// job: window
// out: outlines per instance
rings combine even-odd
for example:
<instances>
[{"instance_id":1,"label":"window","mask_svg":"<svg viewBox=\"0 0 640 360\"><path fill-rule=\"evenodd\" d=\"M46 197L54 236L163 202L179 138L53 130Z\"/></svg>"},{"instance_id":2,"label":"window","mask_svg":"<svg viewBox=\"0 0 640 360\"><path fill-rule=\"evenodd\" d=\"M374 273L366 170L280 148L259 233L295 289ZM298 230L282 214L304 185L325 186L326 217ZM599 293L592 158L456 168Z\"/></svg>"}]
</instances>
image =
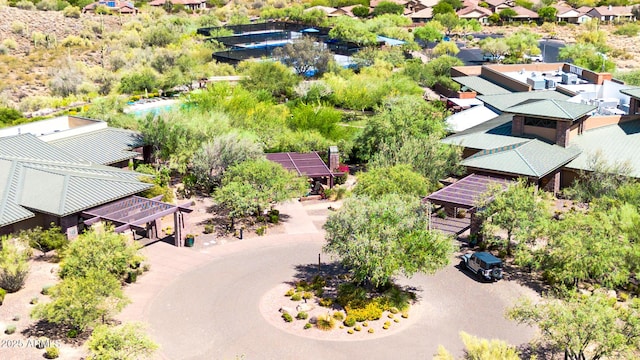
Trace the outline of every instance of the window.
<instances>
[{"instance_id":1,"label":"window","mask_svg":"<svg viewBox=\"0 0 640 360\"><path fill-rule=\"evenodd\" d=\"M552 120L542 119L538 118L526 117L524 119L524 125L527 126L532 126L546 128L555 129L556 127L556 121Z\"/></svg>"}]
</instances>

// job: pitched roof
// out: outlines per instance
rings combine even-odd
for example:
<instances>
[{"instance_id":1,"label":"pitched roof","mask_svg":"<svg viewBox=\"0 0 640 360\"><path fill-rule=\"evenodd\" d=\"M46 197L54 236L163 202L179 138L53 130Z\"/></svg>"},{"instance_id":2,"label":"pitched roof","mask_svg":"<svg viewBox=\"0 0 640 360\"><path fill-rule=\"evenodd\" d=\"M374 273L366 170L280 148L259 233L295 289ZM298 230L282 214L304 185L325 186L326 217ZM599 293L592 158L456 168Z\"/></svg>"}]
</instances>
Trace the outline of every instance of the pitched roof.
<instances>
[{"instance_id":1,"label":"pitched roof","mask_svg":"<svg viewBox=\"0 0 640 360\"><path fill-rule=\"evenodd\" d=\"M601 6L597 7L594 7L592 10L602 16L633 16L633 11L632 13L633 6Z\"/></svg>"},{"instance_id":2,"label":"pitched roof","mask_svg":"<svg viewBox=\"0 0 640 360\"><path fill-rule=\"evenodd\" d=\"M566 101L550 99L543 99L539 100L531 100L508 108L503 111L516 114L536 116L547 118L569 120L573 121L583 116L596 109L596 106Z\"/></svg>"},{"instance_id":3,"label":"pitched roof","mask_svg":"<svg viewBox=\"0 0 640 360\"><path fill-rule=\"evenodd\" d=\"M463 76L459 77L452 78L454 81L476 92L481 95L509 94L512 92L483 78L479 76Z\"/></svg>"},{"instance_id":4,"label":"pitched roof","mask_svg":"<svg viewBox=\"0 0 640 360\"><path fill-rule=\"evenodd\" d=\"M504 114L495 118L445 138L440 141L444 143L463 146L467 148L485 150L518 144L528 141L530 138L511 136L512 114Z\"/></svg>"},{"instance_id":5,"label":"pitched roof","mask_svg":"<svg viewBox=\"0 0 640 360\"><path fill-rule=\"evenodd\" d=\"M624 89L620 90L620 92L626 95L628 95L635 98L639 98L640 100L640 88L631 88L627 89Z\"/></svg>"},{"instance_id":6,"label":"pitched roof","mask_svg":"<svg viewBox=\"0 0 640 360\"><path fill-rule=\"evenodd\" d=\"M457 11L457 15L463 18L479 18L485 16L490 16L494 13L490 10L479 6L468 6ZM474 13L474 12L478 14L478 16L469 16L469 15Z\"/></svg>"},{"instance_id":7,"label":"pitched roof","mask_svg":"<svg viewBox=\"0 0 640 360\"><path fill-rule=\"evenodd\" d=\"M529 9L525 8L521 6L515 6L511 9L515 11L517 15L512 18L528 18L535 19L539 18L539 17L538 13Z\"/></svg>"},{"instance_id":8,"label":"pitched roof","mask_svg":"<svg viewBox=\"0 0 640 360\"><path fill-rule=\"evenodd\" d=\"M572 136L570 139L570 145L581 149L582 153L565 167L580 170L591 170L589 162L590 158L599 152L609 164L621 162L626 162L631 166L632 170L630 175L640 179L640 152L638 148L640 144L640 120L631 121L602 127L586 131L578 136Z\"/></svg>"},{"instance_id":9,"label":"pitched roof","mask_svg":"<svg viewBox=\"0 0 640 360\"><path fill-rule=\"evenodd\" d=\"M416 12L409 15L410 18L416 18L420 19L422 18L429 19L433 18L433 9L431 8L426 8Z\"/></svg>"},{"instance_id":10,"label":"pitched roof","mask_svg":"<svg viewBox=\"0 0 640 360\"><path fill-rule=\"evenodd\" d=\"M546 99L565 100L569 98L568 96L556 91L532 91L530 92L519 92L508 94L486 95L478 96L478 98L486 104L499 110L500 111L505 111L506 109L531 99Z\"/></svg>"},{"instance_id":11,"label":"pitched roof","mask_svg":"<svg viewBox=\"0 0 640 360\"><path fill-rule=\"evenodd\" d=\"M65 216L148 189L153 185L137 181L140 174L133 172L90 163L74 156L29 134L25 134L10 137L0 138L0 227L34 216L34 212L48 213L57 216Z\"/></svg>"},{"instance_id":12,"label":"pitched roof","mask_svg":"<svg viewBox=\"0 0 640 360\"><path fill-rule=\"evenodd\" d=\"M490 120L498 116L495 112L481 105L479 106L474 106L468 109L451 115L445 119L448 128L453 132L459 132L473 127L474 126Z\"/></svg>"},{"instance_id":13,"label":"pitched roof","mask_svg":"<svg viewBox=\"0 0 640 360\"><path fill-rule=\"evenodd\" d=\"M462 161L462 165L471 168L498 172L537 178L541 178L566 164L577 157L581 151L579 148L575 147L564 148L557 145L552 145L536 139L534 139L518 144L492 149L482 151Z\"/></svg>"},{"instance_id":14,"label":"pitched roof","mask_svg":"<svg viewBox=\"0 0 640 360\"><path fill-rule=\"evenodd\" d=\"M49 143L66 152L72 154L76 154L86 160L99 164L107 165L134 158L140 154L129 150L139 147L143 145L143 141L140 134L132 131L121 129L109 128L99 130L61 139L50 141Z\"/></svg>"}]
</instances>

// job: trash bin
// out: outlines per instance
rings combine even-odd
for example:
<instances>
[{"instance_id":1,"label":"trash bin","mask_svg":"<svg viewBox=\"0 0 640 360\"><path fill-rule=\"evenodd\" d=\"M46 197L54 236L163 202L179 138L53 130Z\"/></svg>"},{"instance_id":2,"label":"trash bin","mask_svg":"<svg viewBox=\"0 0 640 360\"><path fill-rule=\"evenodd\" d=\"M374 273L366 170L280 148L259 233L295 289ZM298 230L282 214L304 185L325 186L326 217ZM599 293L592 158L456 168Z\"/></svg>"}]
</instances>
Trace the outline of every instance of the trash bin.
<instances>
[{"instance_id":1,"label":"trash bin","mask_svg":"<svg viewBox=\"0 0 640 360\"><path fill-rule=\"evenodd\" d=\"M194 245L195 238L192 236L187 236L185 239L185 246L188 247L193 247Z\"/></svg>"}]
</instances>

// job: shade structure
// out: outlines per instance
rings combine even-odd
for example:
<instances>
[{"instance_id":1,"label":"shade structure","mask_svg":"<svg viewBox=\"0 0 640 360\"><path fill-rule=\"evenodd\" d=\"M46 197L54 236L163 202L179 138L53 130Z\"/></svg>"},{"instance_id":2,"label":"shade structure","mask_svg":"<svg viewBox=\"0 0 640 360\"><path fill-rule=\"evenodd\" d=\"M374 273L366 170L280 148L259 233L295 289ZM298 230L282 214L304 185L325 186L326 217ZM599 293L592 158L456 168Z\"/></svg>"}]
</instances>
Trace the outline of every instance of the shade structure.
<instances>
[{"instance_id":1,"label":"shade structure","mask_svg":"<svg viewBox=\"0 0 640 360\"><path fill-rule=\"evenodd\" d=\"M331 177L335 176L316 152L304 153L296 153L288 152L286 153L271 153L266 155L268 160L278 163L288 170L296 171L300 176L317 177Z\"/></svg>"},{"instance_id":2,"label":"shade structure","mask_svg":"<svg viewBox=\"0 0 640 360\"><path fill-rule=\"evenodd\" d=\"M180 205L175 205L166 203L159 201L161 197L150 199L137 196L131 196L110 203L87 210L82 213L87 220L83 221L86 225L90 225L99 221L106 221L114 223L116 232L123 232L132 228L147 229L149 224L167 215L174 214L174 236L176 246L182 246L182 241L181 230L184 226L182 215L183 212L191 213L191 202Z\"/></svg>"},{"instance_id":3,"label":"shade structure","mask_svg":"<svg viewBox=\"0 0 640 360\"><path fill-rule=\"evenodd\" d=\"M505 187L513 181L509 179L472 174L452 184L429 195L424 199L432 203L445 206L451 206L459 208L471 209L475 207L477 202L482 194L487 192L493 184L498 184Z\"/></svg>"}]
</instances>

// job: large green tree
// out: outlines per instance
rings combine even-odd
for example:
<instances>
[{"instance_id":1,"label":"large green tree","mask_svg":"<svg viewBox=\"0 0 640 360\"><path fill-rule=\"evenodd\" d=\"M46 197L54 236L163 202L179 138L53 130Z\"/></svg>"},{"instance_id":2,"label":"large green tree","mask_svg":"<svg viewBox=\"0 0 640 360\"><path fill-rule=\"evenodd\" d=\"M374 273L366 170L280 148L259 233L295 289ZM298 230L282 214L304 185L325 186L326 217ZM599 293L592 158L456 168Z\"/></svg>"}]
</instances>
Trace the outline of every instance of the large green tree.
<instances>
[{"instance_id":1,"label":"large green tree","mask_svg":"<svg viewBox=\"0 0 640 360\"><path fill-rule=\"evenodd\" d=\"M598 72L602 71L613 72L615 69L615 63L605 54L600 51L595 45L588 43L577 43L568 45L560 49L558 57L559 60L565 60L573 62L574 64L587 69Z\"/></svg>"},{"instance_id":2,"label":"large green tree","mask_svg":"<svg viewBox=\"0 0 640 360\"><path fill-rule=\"evenodd\" d=\"M509 51L509 46L504 38L494 38L488 37L482 40L481 40L479 44L480 48L484 53L492 55L494 59L499 59L501 56L505 56Z\"/></svg>"},{"instance_id":3,"label":"large green tree","mask_svg":"<svg viewBox=\"0 0 640 360\"><path fill-rule=\"evenodd\" d=\"M78 278L85 277L92 269L99 269L113 275L116 279L123 279L132 265L139 264L144 258L138 252L140 245L129 240L126 236L114 232L109 229L103 230L94 230L92 229L80 235L75 241L71 242L63 255L63 259L60 265L60 270L59 274L61 278Z\"/></svg>"},{"instance_id":4,"label":"large green tree","mask_svg":"<svg viewBox=\"0 0 640 360\"><path fill-rule=\"evenodd\" d=\"M428 193L429 187L429 180L420 174L412 170L411 166L403 164L390 167L383 167L373 168L368 171L357 174L357 183L353 191L357 195L363 195L373 197L378 197L390 193L400 194L418 197L425 197Z\"/></svg>"},{"instance_id":5,"label":"large green tree","mask_svg":"<svg viewBox=\"0 0 640 360\"><path fill-rule=\"evenodd\" d=\"M271 204L303 195L308 186L306 179L285 169L280 164L261 158L253 160L248 160L228 168L222 179L222 186L215 191L213 195L216 202L228 210L233 225L235 219L259 214Z\"/></svg>"},{"instance_id":6,"label":"large green tree","mask_svg":"<svg viewBox=\"0 0 640 360\"><path fill-rule=\"evenodd\" d=\"M448 264L453 250L452 240L439 231L426 231L428 219L419 199L409 198L396 194L386 194L377 198L365 197L353 197L346 200L340 210L330 215L325 225L327 243L324 247L324 251L338 255L343 265L350 269L356 282L367 283L377 287L387 285L392 277L400 273L410 276L418 272L432 273Z\"/></svg>"},{"instance_id":7,"label":"large green tree","mask_svg":"<svg viewBox=\"0 0 640 360\"><path fill-rule=\"evenodd\" d=\"M606 358L634 358L640 345L640 301L636 298L626 304L619 305L613 300L602 294L585 295L573 294L565 300L550 299L536 304L528 299L523 300L508 312L508 316L517 321L540 329L542 340L550 345L556 350L564 352L566 360L594 360Z\"/></svg>"},{"instance_id":8,"label":"large green tree","mask_svg":"<svg viewBox=\"0 0 640 360\"><path fill-rule=\"evenodd\" d=\"M402 15L404 10L404 6L388 1L382 1L374 8L373 12L373 16L379 16L385 14L391 14Z\"/></svg>"},{"instance_id":9,"label":"large green tree","mask_svg":"<svg viewBox=\"0 0 640 360\"><path fill-rule=\"evenodd\" d=\"M50 290L51 302L37 305L32 312L32 317L46 320L52 323L64 325L81 332L92 325L109 320L113 315L121 310L129 301L122 292L120 281L112 274L105 270L93 267L82 276L65 278Z\"/></svg>"},{"instance_id":10,"label":"large green tree","mask_svg":"<svg viewBox=\"0 0 640 360\"><path fill-rule=\"evenodd\" d=\"M510 185L505 190L501 185L497 185L484 194L478 205L482 210L477 214L485 220L483 224L483 233L493 236L498 229L503 229L507 231L506 248L507 253L511 253L512 240L528 241L536 238L536 230L550 215L547 201L537 195L536 187L527 185L523 180Z\"/></svg>"},{"instance_id":11,"label":"large green tree","mask_svg":"<svg viewBox=\"0 0 640 360\"><path fill-rule=\"evenodd\" d=\"M565 195L574 200L587 203L597 198L605 196L613 197L617 189L626 184L631 183L630 175L633 167L627 162L619 162L611 163L606 160L601 152L596 152L587 159L587 171L581 171L570 188L564 190Z\"/></svg>"},{"instance_id":12,"label":"large green tree","mask_svg":"<svg viewBox=\"0 0 640 360\"><path fill-rule=\"evenodd\" d=\"M305 75L314 69L316 77L327 71L329 64L333 57L330 51L321 43L316 41L313 37L307 36L295 41L282 47L277 48L273 53L273 56L278 59L284 64L293 68L297 74Z\"/></svg>"},{"instance_id":13,"label":"large green tree","mask_svg":"<svg viewBox=\"0 0 640 360\"><path fill-rule=\"evenodd\" d=\"M276 97L282 97L286 96L291 97L293 94L293 89L301 80L291 69L281 63L272 61L265 61L257 62L251 61L249 62L244 62L239 65L239 69L245 77L241 81L241 85L247 89L254 92L260 91L264 91Z\"/></svg>"}]
</instances>

